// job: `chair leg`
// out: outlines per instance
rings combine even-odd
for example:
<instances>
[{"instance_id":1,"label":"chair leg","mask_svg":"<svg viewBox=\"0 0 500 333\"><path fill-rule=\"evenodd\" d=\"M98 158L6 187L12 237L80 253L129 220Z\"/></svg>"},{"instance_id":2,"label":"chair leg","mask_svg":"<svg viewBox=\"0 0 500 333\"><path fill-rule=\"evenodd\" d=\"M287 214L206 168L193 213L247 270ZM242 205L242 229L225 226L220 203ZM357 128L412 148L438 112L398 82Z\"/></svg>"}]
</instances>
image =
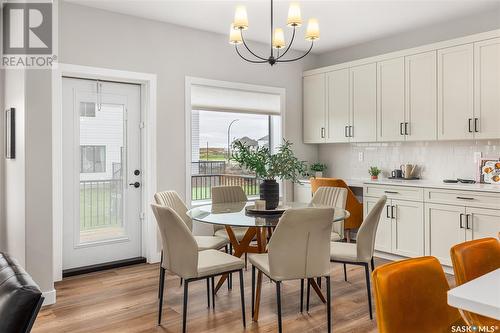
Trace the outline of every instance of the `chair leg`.
<instances>
[{"instance_id":1,"label":"chair leg","mask_svg":"<svg viewBox=\"0 0 500 333\"><path fill-rule=\"evenodd\" d=\"M301 279L301 283L300 296L300 311L302 314L303 310L303 302L304 286L304 279Z\"/></svg>"},{"instance_id":2,"label":"chair leg","mask_svg":"<svg viewBox=\"0 0 500 333\"><path fill-rule=\"evenodd\" d=\"M277 301L278 322L278 332L281 333L282 333L282 320L281 301L281 281L276 281L276 285Z\"/></svg>"},{"instance_id":3,"label":"chair leg","mask_svg":"<svg viewBox=\"0 0 500 333\"><path fill-rule=\"evenodd\" d=\"M252 294L251 306L252 314L252 319L254 318L255 292L255 286L256 286L255 282L256 270L255 266L252 265L252 282L251 280L252 286L251 290Z\"/></svg>"},{"instance_id":4,"label":"chair leg","mask_svg":"<svg viewBox=\"0 0 500 333\"><path fill-rule=\"evenodd\" d=\"M364 264L365 270L366 282L368 299L369 309L370 318L371 320L373 319L372 308L371 292L370 281L370 277L369 268L367 263Z\"/></svg>"},{"instance_id":5,"label":"chair leg","mask_svg":"<svg viewBox=\"0 0 500 333\"><path fill-rule=\"evenodd\" d=\"M371 270L373 273L373 271L375 267L374 260L373 256L371 259L371 263L370 261L371 265Z\"/></svg>"},{"instance_id":6,"label":"chair leg","mask_svg":"<svg viewBox=\"0 0 500 333\"><path fill-rule=\"evenodd\" d=\"M306 311L309 312L310 295L310 283L309 279L307 279L306 296Z\"/></svg>"},{"instance_id":7,"label":"chair leg","mask_svg":"<svg viewBox=\"0 0 500 333\"><path fill-rule=\"evenodd\" d=\"M183 284L183 278L180 278L180 286L184 285Z\"/></svg>"},{"instance_id":8,"label":"chair leg","mask_svg":"<svg viewBox=\"0 0 500 333\"><path fill-rule=\"evenodd\" d=\"M326 277L327 299L327 319L328 329L328 333L331 333L331 325L332 327L331 318L331 293L330 276L328 276Z\"/></svg>"},{"instance_id":9,"label":"chair leg","mask_svg":"<svg viewBox=\"0 0 500 333\"><path fill-rule=\"evenodd\" d=\"M207 295L207 307L210 308L210 279L208 278L206 279Z\"/></svg>"},{"instance_id":10,"label":"chair leg","mask_svg":"<svg viewBox=\"0 0 500 333\"><path fill-rule=\"evenodd\" d=\"M245 309L244 290L244 285L243 274L243 270L241 270L239 271L240 289L240 295L241 299L242 313L243 326L245 329L246 325L246 318Z\"/></svg>"},{"instance_id":11,"label":"chair leg","mask_svg":"<svg viewBox=\"0 0 500 333\"><path fill-rule=\"evenodd\" d=\"M347 283L347 274L346 265L344 262L343 266L344 274L344 278Z\"/></svg>"},{"instance_id":12,"label":"chair leg","mask_svg":"<svg viewBox=\"0 0 500 333\"><path fill-rule=\"evenodd\" d=\"M162 273L162 269L163 255L163 250L161 251L160 266L160 277ZM159 288L158 294L158 298L160 298L160 290Z\"/></svg>"},{"instance_id":13,"label":"chair leg","mask_svg":"<svg viewBox=\"0 0 500 333\"><path fill-rule=\"evenodd\" d=\"M245 257L245 270L247 270L248 260L248 254L246 251L244 255Z\"/></svg>"},{"instance_id":14,"label":"chair leg","mask_svg":"<svg viewBox=\"0 0 500 333\"><path fill-rule=\"evenodd\" d=\"M213 276L212 275L211 280L212 297L212 308L215 309L215 286L214 281L215 281Z\"/></svg>"},{"instance_id":15,"label":"chair leg","mask_svg":"<svg viewBox=\"0 0 500 333\"><path fill-rule=\"evenodd\" d=\"M186 333L186 324L187 314L188 296L188 286L189 282L186 280L184 283L184 291L183 310L183 317L182 332L185 333Z\"/></svg>"},{"instance_id":16,"label":"chair leg","mask_svg":"<svg viewBox=\"0 0 500 333\"><path fill-rule=\"evenodd\" d=\"M232 290L232 273L230 273L227 279L228 290ZM233 255L233 247L231 243L229 245L229 254L232 255Z\"/></svg>"},{"instance_id":17,"label":"chair leg","mask_svg":"<svg viewBox=\"0 0 500 333\"><path fill-rule=\"evenodd\" d=\"M164 286L165 274L165 270L164 268L160 266L160 270L159 287L159 298L158 317L158 325L160 325L161 324L162 314L163 296L164 294Z\"/></svg>"}]
</instances>

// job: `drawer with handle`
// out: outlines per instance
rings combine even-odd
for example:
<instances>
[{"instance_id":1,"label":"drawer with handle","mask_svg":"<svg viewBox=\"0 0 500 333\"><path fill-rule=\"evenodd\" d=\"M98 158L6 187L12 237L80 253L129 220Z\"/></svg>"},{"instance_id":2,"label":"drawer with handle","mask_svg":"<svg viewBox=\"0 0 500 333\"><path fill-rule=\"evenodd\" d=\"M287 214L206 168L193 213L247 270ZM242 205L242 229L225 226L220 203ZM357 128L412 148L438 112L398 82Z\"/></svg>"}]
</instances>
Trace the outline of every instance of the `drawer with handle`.
<instances>
[{"instance_id":1,"label":"drawer with handle","mask_svg":"<svg viewBox=\"0 0 500 333\"><path fill-rule=\"evenodd\" d=\"M415 187L398 186L384 185L375 185L369 184L364 186L364 196L370 197L374 197L378 198L385 195L390 199L408 200L415 201L423 201L423 188Z\"/></svg>"},{"instance_id":2,"label":"drawer with handle","mask_svg":"<svg viewBox=\"0 0 500 333\"><path fill-rule=\"evenodd\" d=\"M431 189L429 188L424 190L424 202L448 204L472 207L500 209L500 193L481 192L448 190L444 189Z\"/></svg>"}]
</instances>

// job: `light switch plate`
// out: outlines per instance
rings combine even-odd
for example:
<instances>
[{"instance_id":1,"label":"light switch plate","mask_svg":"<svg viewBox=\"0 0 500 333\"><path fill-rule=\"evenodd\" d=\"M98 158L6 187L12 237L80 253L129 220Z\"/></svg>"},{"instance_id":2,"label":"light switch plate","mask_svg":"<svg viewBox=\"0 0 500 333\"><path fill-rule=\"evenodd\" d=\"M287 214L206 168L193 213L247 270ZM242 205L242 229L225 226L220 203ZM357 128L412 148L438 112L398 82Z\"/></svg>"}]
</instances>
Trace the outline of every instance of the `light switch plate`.
<instances>
[{"instance_id":1,"label":"light switch plate","mask_svg":"<svg viewBox=\"0 0 500 333\"><path fill-rule=\"evenodd\" d=\"M482 152L474 152L474 163L478 163L479 161L482 157Z\"/></svg>"},{"instance_id":2,"label":"light switch plate","mask_svg":"<svg viewBox=\"0 0 500 333\"><path fill-rule=\"evenodd\" d=\"M359 162L363 162L364 158L364 154L363 152L359 152L358 155L358 160Z\"/></svg>"}]
</instances>

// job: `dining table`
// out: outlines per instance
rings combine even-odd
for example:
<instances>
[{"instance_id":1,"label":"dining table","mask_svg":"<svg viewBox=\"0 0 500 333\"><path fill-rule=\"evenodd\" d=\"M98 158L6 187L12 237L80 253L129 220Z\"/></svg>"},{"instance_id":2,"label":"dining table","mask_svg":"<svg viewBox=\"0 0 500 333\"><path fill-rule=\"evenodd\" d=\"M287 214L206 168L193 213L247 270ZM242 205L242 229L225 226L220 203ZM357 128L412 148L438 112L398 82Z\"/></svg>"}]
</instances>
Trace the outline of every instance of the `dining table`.
<instances>
[{"instance_id":1,"label":"dining table","mask_svg":"<svg viewBox=\"0 0 500 333\"><path fill-rule=\"evenodd\" d=\"M500 268L469 281L448 291L447 296L447 300L449 305L456 308L488 317L500 320Z\"/></svg>"},{"instance_id":2,"label":"dining table","mask_svg":"<svg viewBox=\"0 0 500 333\"><path fill-rule=\"evenodd\" d=\"M326 207L321 205L317 205L295 202L283 202L275 210L265 210L259 211L255 209L255 205L253 201L239 202L212 204L208 204L195 207L187 212L188 216L194 221L213 225L224 226L232 246L234 250L233 255L240 258L246 253L265 253L267 250L267 242L282 215L286 210L295 208L318 207ZM253 320L258 321L262 284L262 272L258 271L253 312ZM347 210L340 208L334 208L334 215L332 223L343 221L351 215ZM317 282L313 278L307 281L323 303L327 302ZM233 230L234 227L246 227L247 231L241 240L237 239ZM225 274L220 279L215 288L215 293L219 290L229 275Z\"/></svg>"}]
</instances>

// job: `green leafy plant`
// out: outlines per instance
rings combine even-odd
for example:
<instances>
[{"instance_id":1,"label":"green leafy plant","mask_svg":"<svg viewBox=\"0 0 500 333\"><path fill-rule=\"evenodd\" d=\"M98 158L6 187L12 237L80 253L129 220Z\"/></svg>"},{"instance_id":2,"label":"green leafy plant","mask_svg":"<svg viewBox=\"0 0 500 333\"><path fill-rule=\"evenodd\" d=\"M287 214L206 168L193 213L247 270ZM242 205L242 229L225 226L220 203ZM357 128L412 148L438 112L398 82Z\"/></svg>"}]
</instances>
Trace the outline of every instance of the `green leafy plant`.
<instances>
[{"instance_id":1,"label":"green leafy plant","mask_svg":"<svg viewBox=\"0 0 500 333\"><path fill-rule=\"evenodd\" d=\"M276 153L272 154L269 148L265 146L255 148L247 145L239 141L235 141L232 146L232 153L231 160L235 161L239 166L255 173L257 177L266 180L272 180L276 179L296 181L306 173L306 165L304 161L300 161L294 154L291 148L292 143L283 138L283 144L279 146Z\"/></svg>"},{"instance_id":2,"label":"green leafy plant","mask_svg":"<svg viewBox=\"0 0 500 333\"><path fill-rule=\"evenodd\" d=\"M371 176L377 177L382 171L380 168L373 166L371 166L368 171Z\"/></svg>"},{"instance_id":3,"label":"green leafy plant","mask_svg":"<svg viewBox=\"0 0 500 333\"><path fill-rule=\"evenodd\" d=\"M310 165L310 170L314 172L322 172L326 170L327 169L327 165L322 163L317 162Z\"/></svg>"}]
</instances>

